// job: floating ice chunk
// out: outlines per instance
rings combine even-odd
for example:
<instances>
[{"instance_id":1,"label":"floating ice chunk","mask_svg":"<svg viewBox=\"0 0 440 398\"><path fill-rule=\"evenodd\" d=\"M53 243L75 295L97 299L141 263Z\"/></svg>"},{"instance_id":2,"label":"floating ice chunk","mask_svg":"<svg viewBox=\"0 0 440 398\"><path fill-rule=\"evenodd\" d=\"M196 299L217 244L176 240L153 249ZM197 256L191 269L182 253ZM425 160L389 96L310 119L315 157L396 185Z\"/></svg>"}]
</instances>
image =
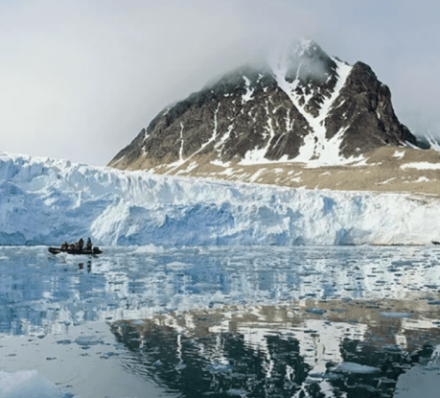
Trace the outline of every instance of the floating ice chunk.
<instances>
[{"instance_id":1,"label":"floating ice chunk","mask_svg":"<svg viewBox=\"0 0 440 398\"><path fill-rule=\"evenodd\" d=\"M323 315L326 311L325 309L317 308L309 308L305 310L306 312L319 315Z\"/></svg>"},{"instance_id":2,"label":"floating ice chunk","mask_svg":"<svg viewBox=\"0 0 440 398\"><path fill-rule=\"evenodd\" d=\"M390 312L389 312L380 312L380 314L382 317L395 318L409 318L413 316L413 314L411 313Z\"/></svg>"},{"instance_id":3,"label":"floating ice chunk","mask_svg":"<svg viewBox=\"0 0 440 398\"><path fill-rule=\"evenodd\" d=\"M68 345L72 343L73 342L69 339L62 339L64 340L59 340L55 343L62 345Z\"/></svg>"},{"instance_id":4,"label":"floating ice chunk","mask_svg":"<svg viewBox=\"0 0 440 398\"><path fill-rule=\"evenodd\" d=\"M423 370L426 371L439 371L440 369L439 367L435 366L426 366L428 367L424 367Z\"/></svg>"},{"instance_id":5,"label":"floating ice chunk","mask_svg":"<svg viewBox=\"0 0 440 398\"><path fill-rule=\"evenodd\" d=\"M59 388L49 381L40 376L36 370L27 370L25 371L20 371L11 373L0 371L0 398L63 398L72 397L72 395L63 393Z\"/></svg>"},{"instance_id":6,"label":"floating ice chunk","mask_svg":"<svg viewBox=\"0 0 440 398\"><path fill-rule=\"evenodd\" d=\"M138 254L145 253L162 253L164 252L164 248L162 246L158 246L150 244L149 245L141 246L134 250L134 253L140 253Z\"/></svg>"},{"instance_id":7,"label":"floating ice chunk","mask_svg":"<svg viewBox=\"0 0 440 398\"><path fill-rule=\"evenodd\" d=\"M248 396L249 392L245 390L241 389L235 389L233 388L227 391L228 396L229 395L234 396L244 397Z\"/></svg>"},{"instance_id":8,"label":"floating ice chunk","mask_svg":"<svg viewBox=\"0 0 440 398\"><path fill-rule=\"evenodd\" d=\"M231 366L233 365L222 363L216 362L212 364L211 364L206 367L206 371L207 370L212 373L222 373L231 372L233 367Z\"/></svg>"},{"instance_id":9,"label":"floating ice chunk","mask_svg":"<svg viewBox=\"0 0 440 398\"><path fill-rule=\"evenodd\" d=\"M383 351L388 352L399 352L401 351L401 347L399 345L393 344L387 344L382 347L382 349Z\"/></svg>"},{"instance_id":10,"label":"floating ice chunk","mask_svg":"<svg viewBox=\"0 0 440 398\"><path fill-rule=\"evenodd\" d=\"M378 368L365 365L363 365L351 362L344 362L340 364L332 371L335 372L350 373L365 374L374 373L380 371Z\"/></svg>"},{"instance_id":11,"label":"floating ice chunk","mask_svg":"<svg viewBox=\"0 0 440 398\"><path fill-rule=\"evenodd\" d=\"M309 376L311 378L319 379L334 380L338 379L342 377L342 375L331 373L310 373Z\"/></svg>"},{"instance_id":12,"label":"floating ice chunk","mask_svg":"<svg viewBox=\"0 0 440 398\"><path fill-rule=\"evenodd\" d=\"M193 265L191 264L178 261L174 261L170 263L165 266L169 269L178 270L189 269L193 267Z\"/></svg>"},{"instance_id":13,"label":"floating ice chunk","mask_svg":"<svg viewBox=\"0 0 440 398\"><path fill-rule=\"evenodd\" d=\"M102 339L98 336L79 336L75 341L78 345L85 346L96 345L101 344L103 343Z\"/></svg>"},{"instance_id":14,"label":"floating ice chunk","mask_svg":"<svg viewBox=\"0 0 440 398\"><path fill-rule=\"evenodd\" d=\"M175 368L178 371L185 369L187 367L184 363L180 363L176 365Z\"/></svg>"}]
</instances>

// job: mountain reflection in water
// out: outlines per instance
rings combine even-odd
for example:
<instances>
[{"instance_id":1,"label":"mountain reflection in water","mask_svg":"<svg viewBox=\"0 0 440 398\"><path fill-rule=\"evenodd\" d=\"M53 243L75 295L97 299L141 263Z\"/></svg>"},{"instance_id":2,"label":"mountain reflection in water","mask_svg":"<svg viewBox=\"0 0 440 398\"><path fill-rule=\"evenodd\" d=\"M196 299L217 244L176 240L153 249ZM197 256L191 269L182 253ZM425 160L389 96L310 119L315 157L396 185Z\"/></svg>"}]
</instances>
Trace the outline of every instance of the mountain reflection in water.
<instances>
[{"instance_id":1,"label":"mountain reflection in water","mask_svg":"<svg viewBox=\"0 0 440 398\"><path fill-rule=\"evenodd\" d=\"M403 313L386 313L381 310L405 303L380 302L375 304L355 301L341 302L322 302L319 310L304 303L299 307L288 306L240 308L236 307L162 315L140 322L118 321L112 325L112 330L118 341L126 346L131 353L125 365L130 371L145 375L169 389L180 393L185 397L198 397L206 395L216 397L240 396L259 397L392 397L399 376L416 364L437 365L438 350L432 342L440 343L440 328L425 328L430 324L426 320L414 319ZM433 312L426 308L425 316L433 316ZM356 320L349 319L356 314Z\"/></svg>"},{"instance_id":2,"label":"mountain reflection in water","mask_svg":"<svg viewBox=\"0 0 440 398\"><path fill-rule=\"evenodd\" d=\"M440 380L440 282L439 249L435 247L328 247L322 248L228 247L167 248L147 246L141 247L107 248L99 258L49 255L44 247L0 247L0 337L5 355L11 336L39 337L27 347L39 351L38 342L46 336L68 344L57 344L58 357L63 358L62 350L75 358L76 366L86 359L75 351L77 336L82 326L91 337L96 323L110 330L117 341L117 355L92 357L96 363L113 361L141 381L154 381L168 397L226 396L267 397L400 397L399 382L414 369L422 369L432 381ZM113 344L105 340L96 342L97 354ZM16 352L14 369L20 369L20 351ZM59 367L74 366L60 360ZM76 384L70 380L68 384L75 391ZM8 371L8 361L4 361L3 370ZM82 389L95 388L91 382Z\"/></svg>"}]
</instances>

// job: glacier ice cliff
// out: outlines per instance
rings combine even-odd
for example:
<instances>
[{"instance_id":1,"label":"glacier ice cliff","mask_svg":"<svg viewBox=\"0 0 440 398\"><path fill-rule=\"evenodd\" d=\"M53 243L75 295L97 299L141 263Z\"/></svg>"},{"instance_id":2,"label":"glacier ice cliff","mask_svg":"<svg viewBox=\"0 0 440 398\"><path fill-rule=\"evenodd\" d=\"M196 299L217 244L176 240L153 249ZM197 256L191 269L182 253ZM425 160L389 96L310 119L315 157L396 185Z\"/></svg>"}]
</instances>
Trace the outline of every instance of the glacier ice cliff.
<instances>
[{"instance_id":1,"label":"glacier ice cliff","mask_svg":"<svg viewBox=\"0 0 440 398\"><path fill-rule=\"evenodd\" d=\"M63 240L72 241L89 236L98 245L297 245L426 244L440 237L440 198L407 194L294 189L274 186L225 182L200 179L154 175L144 171L131 172L102 167L93 167L68 161L6 154L0 154L0 245L59 245Z\"/></svg>"}]
</instances>

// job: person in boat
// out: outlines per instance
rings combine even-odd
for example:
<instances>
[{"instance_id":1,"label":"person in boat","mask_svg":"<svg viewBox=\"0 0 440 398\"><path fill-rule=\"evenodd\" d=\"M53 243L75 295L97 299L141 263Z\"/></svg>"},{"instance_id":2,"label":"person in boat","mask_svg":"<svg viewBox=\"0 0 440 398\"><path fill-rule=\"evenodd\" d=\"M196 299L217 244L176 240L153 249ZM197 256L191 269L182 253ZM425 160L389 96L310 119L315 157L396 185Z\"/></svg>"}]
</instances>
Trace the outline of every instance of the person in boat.
<instances>
[{"instance_id":1,"label":"person in boat","mask_svg":"<svg viewBox=\"0 0 440 398\"><path fill-rule=\"evenodd\" d=\"M81 237L80 239L75 245L75 250L77 250L81 252L83 248L84 244L84 241Z\"/></svg>"},{"instance_id":2,"label":"person in boat","mask_svg":"<svg viewBox=\"0 0 440 398\"><path fill-rule=\"evenodd\" d=\"M72 251L75 250L75 244L71 243L68 245L68 251Z\"/></svg>"},{"instance_id":3,"label":"person in boat","mask_svg":"<svg viewBox=\"0 0 440 398\"><path fill-rule=\"evenodd\" d=\"M61 251L66 252L68 249L68 244L69 243L65 242L61 244Z\"/></svg>"},{"instance_id":4,"label":"person in boat","mask_svg":"<svg viewBox=\"0 0 440 398\"><path fill-rule=\"evenodd\" d=\"M90 238L91 237L88 237L86 245L86 249L91 251L92 249L92 242Z\"/></svg>"}]
</instances>

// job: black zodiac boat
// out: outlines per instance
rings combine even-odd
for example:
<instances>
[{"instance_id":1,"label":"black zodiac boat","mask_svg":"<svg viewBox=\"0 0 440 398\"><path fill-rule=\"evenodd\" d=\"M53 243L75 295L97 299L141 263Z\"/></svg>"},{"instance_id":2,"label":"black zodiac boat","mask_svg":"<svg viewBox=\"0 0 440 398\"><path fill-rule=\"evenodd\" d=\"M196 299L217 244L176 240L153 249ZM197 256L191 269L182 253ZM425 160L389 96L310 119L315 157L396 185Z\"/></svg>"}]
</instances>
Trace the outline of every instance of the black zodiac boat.
<instances>
[{"instance_id":1,"label":"black zodiac boat","mask_svg":"<svg viewBox=\"0 0 440 398\"><path fill-rule=\"evenodd\" d=\"M78 250L72 249L74 250L69 250L63 251L59 248L49 247L48 249L50 253L54 254L58 254L62 252L65 252L69 254L78 255L97 255L102 253L102 251L97 247L95 247L91 250L86 249Z\"/></svg>"}]
</instances>

